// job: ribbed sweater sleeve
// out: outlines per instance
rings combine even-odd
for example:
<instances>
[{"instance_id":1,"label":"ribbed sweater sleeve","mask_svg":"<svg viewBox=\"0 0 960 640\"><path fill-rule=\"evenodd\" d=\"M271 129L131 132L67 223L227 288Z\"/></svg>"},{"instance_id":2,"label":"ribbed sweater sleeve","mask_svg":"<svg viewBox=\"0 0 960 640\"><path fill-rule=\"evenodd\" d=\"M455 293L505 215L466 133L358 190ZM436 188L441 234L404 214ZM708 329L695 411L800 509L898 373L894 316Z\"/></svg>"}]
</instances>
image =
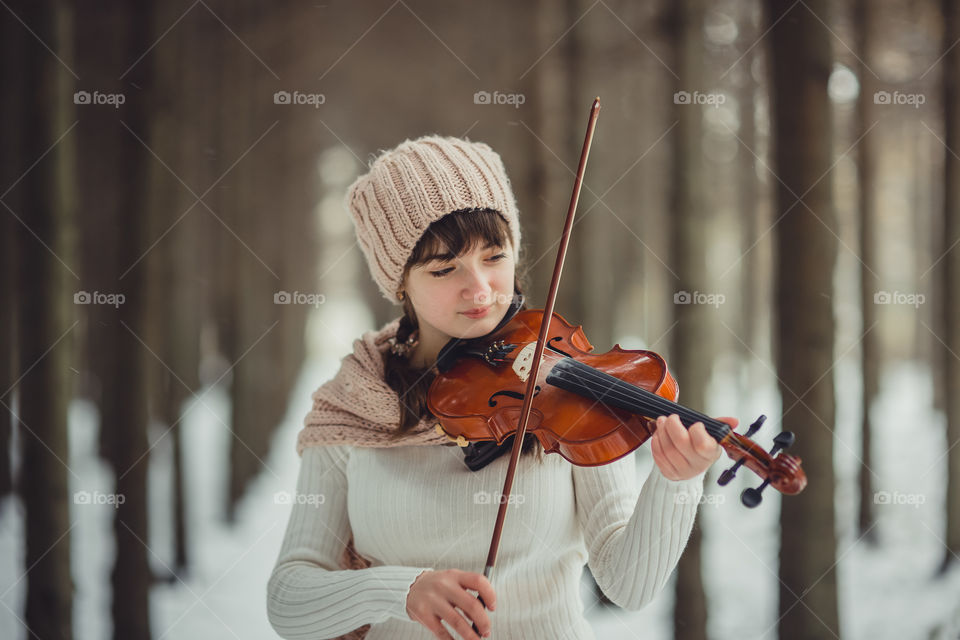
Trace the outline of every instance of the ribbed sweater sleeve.
<instances>
[{"instance_id":1,"label":"ribbed sweater sleeve","mask_svg":"<svg viewBox=\"0 0 960 640\"><path fill-rule=\"evenodd\" d=\"M404 566L382 566L359 570L340 570L338 560L351 534L347 508L347 486L346 465L350 450L343 446L317 446L307 448L302 455L296 494L292 500L292 511L278 559L267 587L267 612L272 627L283 638L335 638L366 624L380 623L392 617L409 620L406 610L406 597L410 586L419 574L428 569Z\"/></svg>"},{"instance_id":2,"label":"ribbed sweater sleeve","mask_svg":"<svg viewBox=\"0 0 960 640\"><path fill-rule=\"evenodd\" d=\"M632 454L616 462L598 467L574 467L577 517L584 534L590 568L599 586L610 600L626 610L637 610L649 603L664 586L677 563L690 535L703 489L703 474L685 481L672 481L664 477L658 468L654 465L637 498L635 458Z\"/></svg>"}]
</instances>

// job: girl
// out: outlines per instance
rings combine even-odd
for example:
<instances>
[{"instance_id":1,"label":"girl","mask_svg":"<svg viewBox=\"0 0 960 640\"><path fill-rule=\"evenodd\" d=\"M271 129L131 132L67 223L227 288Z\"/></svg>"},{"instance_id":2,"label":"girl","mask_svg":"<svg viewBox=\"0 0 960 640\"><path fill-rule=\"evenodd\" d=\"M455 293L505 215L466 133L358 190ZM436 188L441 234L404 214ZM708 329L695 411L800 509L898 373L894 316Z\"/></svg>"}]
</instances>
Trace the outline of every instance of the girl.
<instances>
[{"instance_id":1,"label":"girl","mask_svg":"<svg viewBox=\"0 0 960 640\"><path fill-rule=\"evenodd\" d=\"M366 262L384 297L403 306L403 316L359 338L336 376L313 393L313 407L297 440L301 461L296 498L277 563L268 584L268 615L273 628L284 638L362 637L377 639L461 638L479 640L474 622L482 635L506 639L593 639L579 594L583 566L587 563L606 597L627 610L643 607L664 587L688 539L702 492L702 474L719 455L719 447L699 422L687 431L676 416L660 416L651 444L655 466L638 492L633 454L601 467L577 467L557 455L546 455L531 433L525 439L494 573L496 588L477 570L484 566L509 457L510 444L458 446L442 433L426 407L426 394L444 345L489 335L524 306L517 268L521 236L515 200L500 157L484 144L433 136L407 142L381 155L348 190L347 203Z\"/></svg>"}]
</instances>

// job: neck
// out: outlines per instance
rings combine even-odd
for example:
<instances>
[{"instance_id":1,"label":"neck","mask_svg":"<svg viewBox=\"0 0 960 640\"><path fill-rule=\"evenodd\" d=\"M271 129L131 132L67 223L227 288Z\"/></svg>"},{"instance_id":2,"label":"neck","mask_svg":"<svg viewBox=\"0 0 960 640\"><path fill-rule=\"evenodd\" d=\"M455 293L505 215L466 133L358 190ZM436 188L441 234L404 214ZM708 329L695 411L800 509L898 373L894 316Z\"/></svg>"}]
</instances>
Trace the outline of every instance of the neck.
<instances>
[{"instance_id":1,"label":"neck","mask_svg":"<svg viewBox=\"0 0 960 640\"><path fill-rule=\"evenodd\" d=\"M441 349L449 339L449 337L435 335L431 332L424 332L421 328L417 346L414 348L409 357L411 365L417 368L424 369L430 368L436 363L437 357Z\"/></svg>"}]
</instances>

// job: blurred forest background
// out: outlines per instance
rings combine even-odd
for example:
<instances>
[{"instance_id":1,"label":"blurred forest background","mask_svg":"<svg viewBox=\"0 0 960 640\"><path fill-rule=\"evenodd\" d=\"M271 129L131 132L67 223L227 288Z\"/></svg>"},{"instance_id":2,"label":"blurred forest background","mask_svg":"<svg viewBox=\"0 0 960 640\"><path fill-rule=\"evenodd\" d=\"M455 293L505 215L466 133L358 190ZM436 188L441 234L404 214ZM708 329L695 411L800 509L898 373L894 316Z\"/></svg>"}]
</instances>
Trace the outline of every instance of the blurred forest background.
<instances>
[{"instance_id":1,"label":"blurred forest background","mask_svg":"<svg viewBox=\"0 0 960 640\"><path fill-rule=\"evenodd\" d=\"M802 495L781 499L771 490L754 512L739 505L739 490L760 483L748 471L723 490L714 481L726 458L710 472L707 497L730 496L701 508L701 519L653 627L632 627L588 590L588 614L605 637L960 638L960 208L960 11L953 0L681 0L542 0L538 2L158 0L5 0L0 8L2 77L0 167L0 411L0 636L14 638L273 637L265 621L264 588L289 508L268 503L272 490L293 490L294 435L318 380L311 362L335 362L351 348L331 325L342 309L361 309L346 335L378 327L398 312L380 298L365 268L342 202L346 187L379 150L430 132L485 141L503 156L519 201L533 306L544 303L590 102L601 96L601 112L556 308L604 352L614 344L664 353L688 406L751 423L761 411L771 418L756 438L767 447L780 429L793 430L810 484ZM189 415L206 397L217 450L200 450ZM197 522L213 521L226 554L200 542ZM270 536L239 534L256 515L272 520ZM209 597L224 577L243 588L243 597ZM86 560L103 555L105 571L88 573ZM189 456L214 472L190 476ZM229 572L254 562L248 582Z\"/></svg>"}]
</instances>

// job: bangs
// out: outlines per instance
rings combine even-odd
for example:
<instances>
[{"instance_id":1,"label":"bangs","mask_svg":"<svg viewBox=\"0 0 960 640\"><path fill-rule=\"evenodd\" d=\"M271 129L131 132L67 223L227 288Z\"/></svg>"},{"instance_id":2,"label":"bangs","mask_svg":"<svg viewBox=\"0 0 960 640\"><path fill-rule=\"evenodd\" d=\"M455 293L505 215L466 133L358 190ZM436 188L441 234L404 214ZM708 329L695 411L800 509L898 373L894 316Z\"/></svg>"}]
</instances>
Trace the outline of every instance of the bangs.
<instances>
[{"instance_id":1,"label":"bangs","mask_svg":"<svg viewBox=\"0 0 960 640\"><path fill-rule=\"evenodd\" d=\"M497 211L490 209L471 209L456 211L446 215L430 225L415 247L407 264L407 269L436 260L449 261L479 247L483 248L494 247L506 248L510 243L510 230L507 222Z\"/></svg>"}]
</instances>

